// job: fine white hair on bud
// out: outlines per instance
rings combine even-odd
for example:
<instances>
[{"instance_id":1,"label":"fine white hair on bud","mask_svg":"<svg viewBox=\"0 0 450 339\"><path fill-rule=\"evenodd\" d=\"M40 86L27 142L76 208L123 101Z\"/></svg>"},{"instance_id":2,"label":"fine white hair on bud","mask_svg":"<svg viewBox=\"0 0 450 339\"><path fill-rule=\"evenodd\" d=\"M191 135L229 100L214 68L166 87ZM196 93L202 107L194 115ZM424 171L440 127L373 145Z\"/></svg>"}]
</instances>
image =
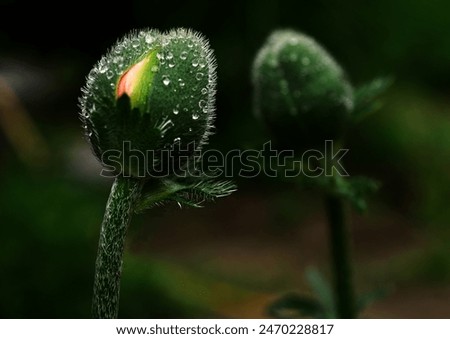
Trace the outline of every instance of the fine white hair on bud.
<instances>
[{"instance_id":1,"label":"fine white hair on bud","mask_svg":"<svg viewBox=\"0 0 450 339\"><path fill-rule=\"evenodd\" d=\"M180 28L164 32L152 29L133 31L118 41L97 63L90 72L80 98L81 118L86 135L96 156L108 167L108 160L101 157L105 151L115 150L122 151L124 142L129 142L132 149L143 152L152 151L158 152L170 148L175 144L182 148L187 148L195 144L193 151L199 150L207 141L212 131L215 116L216 72L216 60L207 40L202 34L188 29ZM122 154L120 159L124 173L133 175L141 169L127 166L130 154ZM161 163L161 159L155 157L146 159L146 169Z\"/></svg>"}]
</instances>

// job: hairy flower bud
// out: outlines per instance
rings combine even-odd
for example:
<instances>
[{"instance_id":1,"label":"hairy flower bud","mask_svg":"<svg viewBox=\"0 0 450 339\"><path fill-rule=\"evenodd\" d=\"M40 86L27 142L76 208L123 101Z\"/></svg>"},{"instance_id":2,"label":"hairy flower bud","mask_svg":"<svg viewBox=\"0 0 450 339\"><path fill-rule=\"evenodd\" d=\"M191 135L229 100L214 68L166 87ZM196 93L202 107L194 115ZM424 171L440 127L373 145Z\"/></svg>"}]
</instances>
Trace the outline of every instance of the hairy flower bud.
<instances>
[{"instance_id":1,"label":"hairy flower bud","mask_svg":"<svg viewBox=\"0 0 450 339\"><path fill-rule=\"evenodd\" d=\"M281 146L292 148L304 148L323 144L324 140L339 138L344 131L353 107L353 90L342 69L326 51L311 38L303 34L290 30L280 30L273 33L258 53L253 66L253 81L255 89L255 112L258 118L262 120Z\"/></svg>"},{"instance_id":2,"label":"hairy flower bud","mask_svg":"<svg viewBox=\"0 0 450 339\"><path fill-rule=\"evenodd\" d=\"M105 166L114 167L120 162L120 170L115 170L116 174L122 173L134 176L151 173L153 168L164 166L163 161L160 157L161 151L171 149L175 144L181 149L189 149L191 153L201 148L207 140L214 118L214 109L216 74L216 66L213 54L206 39L198 33L184 29L177 29L163 34L156 30L145 30L131 33L116 43L89 73L80 101L81 117L87 137L91 144L95 154ZM144 161L132 161L137 153L145 155ZM104 156L114 153L114 157ZM123 143L129 143L126 148Z\"/></svg>"}]
</instances>

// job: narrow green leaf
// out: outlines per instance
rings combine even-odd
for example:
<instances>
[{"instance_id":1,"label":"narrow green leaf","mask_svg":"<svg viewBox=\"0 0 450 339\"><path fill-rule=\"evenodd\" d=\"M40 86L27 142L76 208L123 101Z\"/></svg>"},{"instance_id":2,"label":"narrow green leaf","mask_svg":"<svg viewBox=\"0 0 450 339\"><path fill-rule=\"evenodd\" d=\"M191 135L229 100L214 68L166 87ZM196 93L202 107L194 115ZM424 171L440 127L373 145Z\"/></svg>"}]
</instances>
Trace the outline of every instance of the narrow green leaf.
<instances>
[{"instance_id":1,"label":"narrow green leaf","mask_svg":"<svg viewBox=\"0 0 450 339\"><path fill-rule=\"evenodd\" d=\"M393 84L393 79L389 77L380 77L382 78L377 78L368 83L361 86L355 91L355 107L352 116L354 123L358 123L365 119L369 115L379 110L382 106L382 102L378 98Z\"/></svg>"},{"instance_id":2,"label":"narrow green leaf","mask_svg":"<svg viewBox=\"0 0 450 339\"><path fill-rule=\"evenodd\" d=\"M335 305L332 289L330 285L317 269L312 267L306 269L305 275L310 287L312 288L316 296L319 300L323 308L323 313L324 318L332 318L336 316Z\"/></svg>"}]
</instances>

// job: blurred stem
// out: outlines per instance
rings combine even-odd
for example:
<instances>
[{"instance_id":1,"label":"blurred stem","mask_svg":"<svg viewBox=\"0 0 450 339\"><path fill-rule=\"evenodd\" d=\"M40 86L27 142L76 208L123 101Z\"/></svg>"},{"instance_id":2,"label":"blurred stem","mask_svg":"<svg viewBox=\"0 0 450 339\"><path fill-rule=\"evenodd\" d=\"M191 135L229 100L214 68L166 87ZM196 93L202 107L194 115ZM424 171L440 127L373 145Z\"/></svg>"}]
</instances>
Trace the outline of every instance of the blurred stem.
<instances>
[{"instance_id":1,"label":"blurred stem","mask_svg":"<svg viewBox=\"0 0 450 339\"><path fill-rule=\"evenodd\" d=\"M142 184L142 180L117 176L113 184L107 204L101 229L95 271L93 301L93 317L103 319L117 318L119 306L120 282L125 241L127 230L130 223L135 203L141 194Z\"/></svg>"},{"instance_id":2,"label":"blurred stem","mask_svg":"<svg viewBox=\"0 0 450 339\"><path fill-rule=\"evenodd\" d=\"M355 301L353 284L352 279L352 265L350 255L350 234L346 223L344 203L342 197L330 194L326 198L326 204L330 233L331 250L334 278L334 290L336 302L337 314L338 318L351 319L356 318Z\"/></svg>"}]
</instances>

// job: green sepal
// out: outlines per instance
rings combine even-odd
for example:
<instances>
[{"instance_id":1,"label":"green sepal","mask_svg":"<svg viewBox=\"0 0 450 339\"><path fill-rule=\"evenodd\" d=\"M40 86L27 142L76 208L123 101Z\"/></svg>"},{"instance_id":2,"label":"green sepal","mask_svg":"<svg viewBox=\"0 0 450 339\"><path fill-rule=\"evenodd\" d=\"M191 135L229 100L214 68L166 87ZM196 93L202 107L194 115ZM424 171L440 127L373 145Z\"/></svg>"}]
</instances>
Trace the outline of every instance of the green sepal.
<instances>
[{"instance_id":1,"label":"green sepal","mask_svg":"<svg viewBox=\"0 0 450 339\"><path fill-rule=\"evenodd\" d=\"M140 201L138 201L135 211L139 213L151 208L173 202L177 203L180 206L201 208L204 202L214 201L217 198L225 197L236 191L236 186L233 182L224 180L197 178L189 178L187 179L167 179L159 181L156 187L151 187L148 193L144 193Z\"/></svg>"},{"instance_id":2,"label":"green sepal","mask_svg":"<svg viewBox=\"0 0 450 339\"><path fill-rule=\"evenodd\" d=\"M394 80L390 77L381 77L373 80L359 87L355 91L355 106L354 110L352 114L352 119L353 123L358 123L377 111L383 106L383 102L378 98L388 90L392 85Z\"/></svg>"}]
</instances>

